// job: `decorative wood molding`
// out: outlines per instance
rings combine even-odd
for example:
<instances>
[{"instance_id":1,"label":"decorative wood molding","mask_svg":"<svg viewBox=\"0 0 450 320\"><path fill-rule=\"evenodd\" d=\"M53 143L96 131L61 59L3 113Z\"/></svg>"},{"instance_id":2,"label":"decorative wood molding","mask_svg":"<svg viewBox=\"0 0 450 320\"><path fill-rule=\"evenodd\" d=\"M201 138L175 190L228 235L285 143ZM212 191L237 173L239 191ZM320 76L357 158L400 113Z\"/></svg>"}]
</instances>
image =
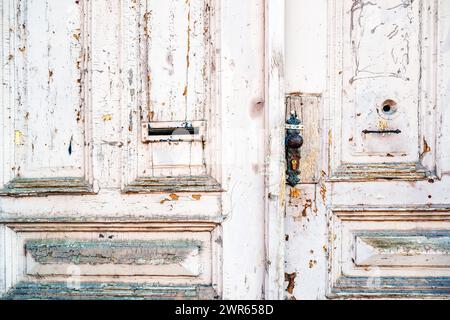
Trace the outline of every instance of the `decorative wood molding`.
<instances>
[{"instance_id":1,"label":"decorative wood molding","mask_svg":"<svg viewBox=\"0 0 450 320\"><path fill-rule=\"evenodd\" d=\"M328 292L328 298L357 298L372 297L376 298L409 297L431 297L440 298L450 296L448 286L450 279L450 265L448 257L449 243L450 209L448 205L438 205L434 206L372 207L358 206L336 207L329 211L329 247L328 262L329 267Z\"/></svg>"},{"instance_id":2,"label":"decorative wood molding","mask_svg":"<svg viewBox=\"0 0 450 320\"><path fill-rule=\"evenodd\" d=\"M0 196L24 197L31 196L42 196L62 194L64 195L75 194L95 194L94 190L92 186L82 178L62 178L58 179L14 179L6 185L4 189L0 190Z\"/></svg>"},{"instance_id":3,"label":"decorative wood molding","mask_svg":"<svg viewBox=\"0 0 450 320\"><path fill-rule=\"evenodd\" d=\"M415 181L435 177L420 163L392 163L370 164L363 164L343 164L337 168L333 175L329 180L334 182L343 181L367 181L380 179L391 180L403 180L407 181L410 180Z\"/></svg>"},{"instance_id":4,"label":"decorative wood molding","mask_svg":"<svg viewBox=\"0 0 450 320\"><path fill-rule=\"evenodd\" d=\"M355 97L353 93L352 82L366 79L364 75L356 76L353 71L357 72L361 66L355 66L355 62L350 59L357 54L351 47L351 37L348 33L352 15L354 11L364 9L346 0L339 0L329 4L328 19L329 23L328 30L329 71L328 94L325 100L328 107L328 116L331 120L328 135L329 158L328 163L330 180L335 182L385 179L394 180L420 180L437 176L439 172L436 159L436 148L439 135L439 129L436 124L439 118L437 104L437 80L438 67L436 57L438 44L437 37L438 21L437 16L438 0L421 0L418 5L419 15L414 23L418 29L416 41L419 45L420 73L417 90L417 99L418 117L416 122L418 135L417 150L406 156L414 161L403 162L402 158L407 154L370 154L362 149L350 152L350 148L357 147L343 147L349 140L358 139L361 132L357 131L354 124L357 118ZM350 138L343 133L348 131L350 126L354 132ZM367 161L357 161L360 156L366 157ZM352 108L354 113L350 120L348 113ZM393 76L380 74L375 77ZM355 163L343 159L353 159ZM350 87L346 82L350 80Z\"/></svg>"},{"instance_id":5,"label":"decorative wood molding","mask_svg":"<svg viewBox=\"0 0 450 320\"><path fill-rule=\"evenodd\" d=\"M450 296L450 278L428 277L405 277L397 278L393 277L385 278L381 278L376 281L377 285L376 290L370 283L374 283L373 279L366 277L349 277L343 276L338 280L329 297L330 298L378 298L382 297L387 298L427 298L448 299Z\"/></svg>"},{"instance_id":6,"label":"decorative wood molding","mask_svg":"<svg viewBox=\"0 0 450 320\"><path fill-rule=\"evenodd\" d=\"M89 300L94 300L101 296L103 299L118 300L149 300L153 299L176 300L208 300L219 299L219 295L217 294L212 286L161 286L140 284L128 283L85 283L81 284L79 289L68 286L66 282L51 282L47 283L25 282L20 282L3 297L4 300L47 300L51 299L66 300L76 299Z\"/></svg>"},{"instance_id":7,"label":"decorative wood molding","mask_svg":"<svg viewBox=\"0 0 450 320\"><path fill-rule=\"evenodd\" d=\"M162 112L156 115L153 108L161 108L152 98L152 77L149 57L153 39L148 24L152 23L152 16L146 0L133 1L127 0L122 2L121 20L122 24L122 63L124 89L122 94L123 106L122 118L128 129L123 130L122 192L127 193L148 193L184 191L211 192L223 192L217 177L220 177L220 134L221 128L217 101L220 97L217 92L220 75L215 69L217 40L219 33L216 29L219 25L216 0L205 0L201 9L199 0L195 4L195 10L189 7L187 23L193 23L194 19L201 19L205 27L202 31L203 40L201 53L193 56L204 56L203 71L201 76L195 74L198 63L191 57L193 50L199 50L199 43L193 44L192 26L187 28L190 45L186 54L188 74L184 93L186 108L173 109L171 116ZM199 137L179 136L154 136L150 140L143 130L147 130L147 124L151 123L155 128L162 128L170 124L182 122L199 127ZM174 159L187 153L197 153L195 158L202 157L202 163L183 165L162 164L154 165L152 157L147 156L159 148L161 143L166 143L168 150L173 150ZM199 81L204 81L200 97L192 90ZM197 118L180 120L186 115L193 112L188 108L194 108ZM190 148L177 152L175 147L190 146ZM173 172L168 176L163 172L172 170L180 172L180 176ZM165 108L174 107L174 105L167 106L164 101ZM164 173L154 173L155 169ZM178 90L174 95L178 98ZM193 78L188 77L192 72Z\"/></svg>"},{"instance_id":8,"label":"decorative wood molding","mask_svg":"<svg viewBox=\"0 0 450 320\"><path fill-rule=\"evenodd\" d=\"M31 178L25 174L21 174L20 169L26 165L22 161L28 161L29 152L33 148L27 149L23 145L23 139L32 139L26 123L28 112L23 108L24 103L28 98L25 85L28 81L26 67L26 62L28 32L25 28L28 24L24 15L27 11L20 7L27 5L26 0L11 0L3 2L2 10L4 29L9 31L3 33L2 38L3 50L1 56L5 71L2 77L4 84L3 88L2 103L5 108L0 116L0 122L4 128L3 134L0 138L0 147L3 151L4 156L2 164L4 172L4 180L0 180L1 196L23 197L38 196L46 196L56 194L87 194L94 193L93 186L91 150L92 131L90 82L91 73L90 48L92 1L86 0L76 2L79 7L80 21L78 32L67 37L71 41L76 40L80 45L80 56L77 61L73 61L79 71L79 78L77 82L80 87L79 98L80 104L76 119L80 125L80 134L83 140L80 144L82 148L82 164L77 171L81 171L80 177L65 175L66 167L60 177L52 177L49 173L37 178L35 172ZM67 151L72 154L72 139ZM54 71L49 69L49 79L53 76ZM60 168L55 167L57 172Z\"/></svg>"},{"instance_id":9,"label":"decorative wood molding","mask_svg":"<svg viewBox=\"0 0 450 320\"><path fill-rule=\"evenodd\" d=\"M126 186L123 191L127 193L137 193L160 192L222 192L223 190L221 186L214 178L207 176L181 176L179 177L146 178L138 178Z\"/></svg>"},{"instance_id":10,"label":"decorative wood molding","mask_svg":"<svg viewBox=\"0 0 450 320\"><path fill-rule=\"evenodd\" d=\"M32 299L38 297L68 299L79 297L93 298L100 296L110 298L148 299L160 297L198 298L213 299L219 297L219 286L221 267L217 265L217 254L221 250L219 242L220 236L217 230L220 226L220 222L208 221L182 221L178 222L138 220L132 221L112 221L108 218L104 221L88 222L53 221L23 220L19 218L14 221L0 222L0 237L5 240L0 243L0 299ZM74 280L77 287L72 286Z\"/></svg>"}]
</instances>

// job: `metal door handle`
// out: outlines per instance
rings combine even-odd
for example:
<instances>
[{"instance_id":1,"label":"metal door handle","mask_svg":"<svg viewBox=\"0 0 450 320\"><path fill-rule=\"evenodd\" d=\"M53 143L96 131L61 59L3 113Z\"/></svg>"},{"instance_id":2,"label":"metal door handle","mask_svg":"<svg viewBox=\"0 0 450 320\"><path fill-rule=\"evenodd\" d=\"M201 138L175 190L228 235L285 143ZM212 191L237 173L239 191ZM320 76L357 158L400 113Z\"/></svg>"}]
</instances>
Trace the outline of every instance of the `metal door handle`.
<instances>
[{"instance_id":1,"label":"metal door handle","mask_svg":"<svg viewBox=\"0 0 450 320\"><path fill-rule=\"evenodd\" d=\"M286 128L285 147L287 167L287 171L286 172L287 176L286 181L289 185L293 187L297 185L300 181L299 174L300 176L300 150L303 143L303 138L300 133L303 128L302 124L300 120L294 111L286 122Z\"/></svg>"}]
</instances>

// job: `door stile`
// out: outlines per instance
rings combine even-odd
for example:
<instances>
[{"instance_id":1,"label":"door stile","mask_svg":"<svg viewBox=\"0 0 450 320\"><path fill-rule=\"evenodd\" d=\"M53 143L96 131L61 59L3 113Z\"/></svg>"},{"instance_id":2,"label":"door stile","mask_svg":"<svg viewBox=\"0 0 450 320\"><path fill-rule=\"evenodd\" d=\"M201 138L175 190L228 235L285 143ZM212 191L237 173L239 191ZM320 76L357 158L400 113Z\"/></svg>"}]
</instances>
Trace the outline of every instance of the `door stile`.
<instances>
[{"instance_id":1,"label":"door stile","mask_svg":"<svg viewBox=\"0 0 450 320\"><path fill-rule=\"evenodd\" d=\"M285 186L284 131L285 111L284 76L284 60L285 0L265 0L265 99L266 103L265 116L266 163L265 192L265 249L266 263L264 293L265 299L283 299L284 285L284 244Z\"/></svg>"}]
</instances>

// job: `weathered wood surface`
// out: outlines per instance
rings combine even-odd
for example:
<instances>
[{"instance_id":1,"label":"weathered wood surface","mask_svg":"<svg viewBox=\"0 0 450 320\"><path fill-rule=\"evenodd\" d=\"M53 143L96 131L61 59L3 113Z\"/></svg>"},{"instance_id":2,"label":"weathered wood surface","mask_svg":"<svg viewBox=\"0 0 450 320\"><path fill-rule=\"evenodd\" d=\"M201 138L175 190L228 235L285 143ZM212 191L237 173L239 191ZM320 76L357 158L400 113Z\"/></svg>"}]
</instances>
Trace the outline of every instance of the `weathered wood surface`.
<instances>
[{"instance_id":1,"label":"weathered wood surface","mask_svg":"<svg viewBox=\"0 0 450 320\"><path fill-rule=\"evenodd\" d=\"M450 203L450 132L449 128L450 6L447 0L305 1L133 0L115 1L5 0L0 3L2 44L0 52L2 85L0 121L0 294L7 298L207 298L244 299L279 298L302 299L389 297L449 297L448 239ZM286 94L311 103L312 109L297 104L307 123L302 185L285 189L283 143ZM193 136L167 134L170 128L198 128ZM149 136L148 126L166 133ZM188 249L181 244L196 243Z\"/></svg>"},{"instance_id":2,"label":"weathered wood surface","mask_svg":"<svg viewBox=\"0 0 450 320\"><path fill-rule=\"evenodd\" d=\"M287 188L286 233L286 298L291 299L359 298L447 298L450 265L448 236L450 207L448 167L448 149L443 147L450 137L449 127L445 123L449 115L447 111L449 79L445 74L449 67L449 21L450 7L448 1L358 1L342 0L338 1L287 1L286 94L302 97L319 96L323 102L323 111L318 122L309 125L321 129L316 141L306 143L322 146L316 173L320 178L316 185L301 184L295 188ZM401 133L364 134L368 131L399 129ZM303 166L309 168L307 155ZM382 110L388 104L392 109Z\"/></svg>"},{"instance_id":3,"label":"weathered wood surface","mask_svg":"<svg viewBox=\"0 0 450 320\"><path fill-rule=\"evenodd\" d=\"M97 0L69 1L6 0L1 2L2 44L1 52L2 74L0 157L0 293L9 298L202 298L263 298L264 268L264 90L264 0L246 3L210 0L168 1L115 1ZM147 140L143 130L150 124L156 128L192 126L199 128L199 134L178 140L166 136ZM77 244L79 255L88 257L91 251L111 257L112 263L79 265L72 259L57 258L65 254L64 244ZM58 247L46 246L44 252L56 252L50 260L35 259L31 253L24 255L25 238L38 246L52 240ZM145 260L146 255L157 256L165 252L187 258L167 265ZM181 248L167 249L165 243L172 241L191 241L199 239L201 246L188 252ZM83 294L67 285L64 278L71 272L84 290ZM122 263L128 254L142 256L148 265ZM141 243L135 248L118 249L119 244L131 242ZM155 249L144 249L157 238ZM236 259L236 252L246 255L247 259ZM87 242L92 243L90 249L82 249ZM98 244L103 238L112 244ZM261 53L256 64L254 52Z\"/></svg>"}]
</instances>

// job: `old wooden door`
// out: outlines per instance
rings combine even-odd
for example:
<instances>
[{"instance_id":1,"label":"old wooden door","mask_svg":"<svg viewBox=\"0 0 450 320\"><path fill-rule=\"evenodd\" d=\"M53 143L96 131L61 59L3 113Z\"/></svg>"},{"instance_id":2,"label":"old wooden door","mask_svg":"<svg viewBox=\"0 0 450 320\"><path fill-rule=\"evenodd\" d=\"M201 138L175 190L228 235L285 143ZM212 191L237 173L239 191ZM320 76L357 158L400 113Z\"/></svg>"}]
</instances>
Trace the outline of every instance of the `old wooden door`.
<instances>
[{"instance_id":1,"label":"old wooden door","mask_svg":"<svg viewBox=\"0 0 450 320\"><path fill-rule=\"evenodd\" d=\"M295 110L304 124L300 184L293 188L287 187L287 206L285 222L286 242L285 288L287 299L358 298L362 297L385 298L432 298L449 296L450 266L450 148L449 108L450 28L450 2L440 0L361 0L307 1L287 0L286 5L286 72L287 112Z\"/></svg>"},{"instance_id":2,"label":"old wooden door","mask_svg":"<svg viewBox=\"0 0 450 320\"><path fill-rule=\"evenodd\" d=\"M0 296L6 298L262 298L265 294L264 162L265 28L265 1L173 0L1 0L1 73L2 85L0 123Z\"/></svg>"}]
</instances>

